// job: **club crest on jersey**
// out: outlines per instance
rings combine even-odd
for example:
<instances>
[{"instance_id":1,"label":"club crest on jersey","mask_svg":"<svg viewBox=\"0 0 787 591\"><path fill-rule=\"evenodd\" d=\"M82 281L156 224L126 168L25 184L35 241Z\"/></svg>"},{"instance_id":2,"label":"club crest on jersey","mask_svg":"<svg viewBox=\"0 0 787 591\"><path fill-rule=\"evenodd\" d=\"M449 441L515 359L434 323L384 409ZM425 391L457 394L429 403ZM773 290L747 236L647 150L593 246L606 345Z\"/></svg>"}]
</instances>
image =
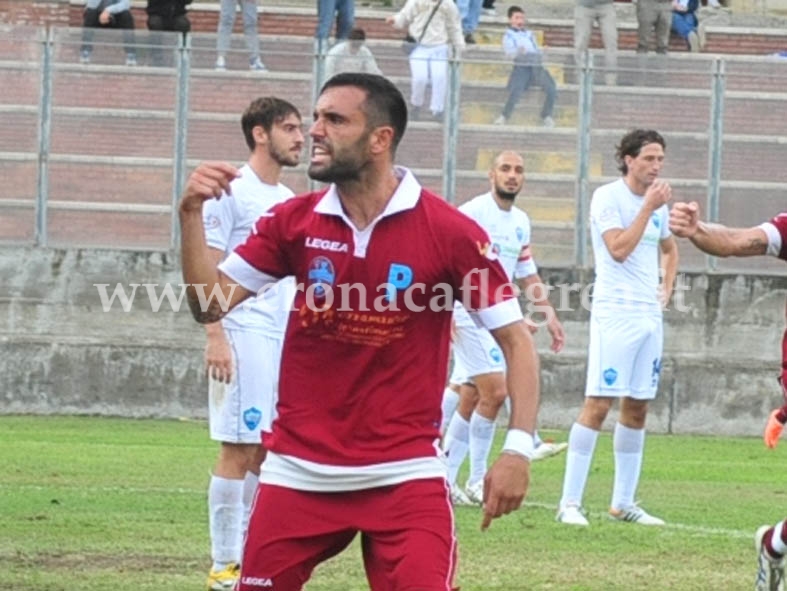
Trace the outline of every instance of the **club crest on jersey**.
<instances>
[{"instance_id":1,"label":"club crest on jersey","mask_svg":"<svg viewBox=\"0 0 787 591\"><path fill-rule=\"evenodd\" d=\"M603 373L603 378L605 383L609 386L613 385L616 380L618 376L618 372L613 368L607 368Z\"/></svg>"},{"instance_id":2,"label":"club crest on jersey","mask_svg":"<svg viewBox=\"0 0 787 591\"><path fill-rule=\"evenodd\" d=\"M491 358L496 364L500 364L502 361L502 355L500 349L496 347L493 347L489 352L489 354Z\"/></svg>"},{"instance_id":3,"label":"club crest on jersey","mask_svg":"<svg viewBox=\"0 0 787 591\"><path fill-rule=\"evenodd\" d=\"M243 412L243 421L246 426L250 430L254 430L259 424L261 420L262 416L261 411L255 407L251 407Z\"/></svg>"},{"instance_id":4,"label":"club crest on jersey","mask_svg":"<svg viewBox=\"0 0 787 591\"><path fill-rule=\"evenodd\" d=\"M209 215L205 216L204 221L204 227L207 229L215 229L221 227L221 221L219 217L210 213Z\"/></svg>"},{"instance_id":5,"label":"club crest on jersey","mask_svg":"<svg viewBox=\"0 0 787 591\"><path fill-rule=\"evenodd\" d=\"M659 216L658 213L654 212L651 218L653 223L657 229L660 228L661 221Z\"/></svg>"},{"instance_id":6,"label":"club crest on jersey","mask_svg":"<svg viewBox=\"0 0 787 591\"><path fill-rule=\"evenodd\" d=\"M480 255L486 258L491 261L497 260L500 249L499 245L488 242L483 244L477 241L476 244Z\"/></svg>"},{"instance_id":7,"label":"club crest on jersey","mask_svg":"<svg viewBox=\"0 0 787 591\"><path fill-rule=\"evenodd\" d=\"M332 252L348 252L349 248L348 244L346 243L319 238L311 237L306 237L305 244L306 248L314 248L320 250L324 250Z\"/></svg>"},{"instance_id":8,"label":"club crest on jersey","mask_svg":"<svg viewBox=\"0 0 787 591\"><path fill-rule=\"evenodd\" d=\"M310 285L315 285L314 295L321 298L325 296L326 290L332 288L336 277L335 269L331 260L324 256L320 256L311 260L309 264L307 277Z\"/></svg>"},{"instance_id":9,"label":"club crest on jersey","mask_svg":"<svg viewBox=\"0 0 787 591\"><path fill-rule=\"evenodd\" d=\"M520 242L523 240L524 236L524 230L520 227L516 227L515 232L518 241Z\"/></svg>"}]
</instances>

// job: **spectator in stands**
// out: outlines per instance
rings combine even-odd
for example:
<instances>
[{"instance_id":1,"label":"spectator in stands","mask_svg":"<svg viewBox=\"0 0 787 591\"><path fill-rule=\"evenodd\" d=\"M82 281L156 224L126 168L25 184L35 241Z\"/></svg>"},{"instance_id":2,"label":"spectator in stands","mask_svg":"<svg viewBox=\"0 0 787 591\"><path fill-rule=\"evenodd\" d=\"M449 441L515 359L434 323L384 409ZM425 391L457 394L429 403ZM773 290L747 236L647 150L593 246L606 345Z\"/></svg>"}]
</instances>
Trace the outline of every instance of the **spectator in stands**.
<instances>
[{"instance_id":1,"label":"spectator in stands","mask_svg":"<svg viewBox=\"0 0 787 591\"><path fill-rule=\"evenodd\" d=\"M430 107L432 118L437 121L442 121L445 104L447 81L447 61L449 53L449 43L457 51L464 49L465 44L459 12L453 0L407 0L405 6L395 15L387 17L385 21L399 29L407 27L409 35L417 41L409 57L411 75L411 100L410 119L414 121L419 120L425 100L426 87L431 80L432 89Z\"/></svg>"},{"instance_id":2,"label":"spectator in stands","mask_svg":"<svg viewBox=\"0 0 787 591\"><path fill-rule=\"evenodd\" d=\"M126 53L126 65L132 66L137 64L134 37L134 20L130 10L130 0L87 0L84 13L82 43L80 54L81 63L86 64L90 62L92 51L93 28L124 29L123 41Z\"/></svg>"},{"instance_id":3,"label":"spectator in stands","mask_svg":"<svg viewBox=\"0 0 787 591\"><path fill-rule=\"evenodd\" d=\"M258 15L257 0L220 0L220 13L218 26L217 47L217 57L215 69L222 71L226 69L226 55L229 49L232 31L235 19L236 6L240 4L242 15L244 36L247 49L249 53L249 69L255 71L263 71L268 70L260 58L258 31Z\"/></svg>"},{"instance_id":4,"label":"spectator in stands","mask_svg":"<svg viewBox=\"0 0 787 591\"><path fill-rule=\"evenodd\" d=\"M597 22L601 33L605 51L605 80L608 85L614 85L616 81L615 73L617 65L617 40L616 11L612 0L577 0L575 11L574 40L575 62L578 68L584 64L584 53L588 50L592 33L594 22Z\"/></svg>"},{"instance_id":5,"label":"spectator in stands","mask_svg":"<svg viewBox=\"0 0 787 591\"><path fill-rule=\"evenodd\" d=\"M543 66L543 53L539 46L534 33L526 28L526 16L524 10L517 6L511 6L508 10L509 26L504 33L503 42L503 49L508 59L513 59L514 65L508 81L507 88L509 95L501 114L494 123L500 125L505 124L510 117L518 101L531 85L541 86L545 93L544 102L540 113L544 127L554 127L554 121L552 115L557 94L555 81L547 70Z\"/></svg>"},{"instance_id":6,"label":"spectator in stands","mask_svg":"<svg viewBox=\"0 0 787 591\"><path fill-rule=\"evenodd\" d=\"M656 43L656 52L660 54L667 54L669 38L672 21L672 7L671 0L637 0L638 39L637 52L642 53L647 53L649 48L649 38L655 27Z\"/></svg>"},{"instance_id":7,"label":"spectator in stands","mask_svg":"<svg viewBox=\"0 0 787 591\"><path fill-rule=\"evenodd\" d=\"M192 0L148 0L146 10L148 17L148 21L147 26L150 31L166 31L186 33L190 32L190 21L186 14L186 5L190 4Z\"/></svg>"},{"instance_id":8,"label":"spectator in stands","mask_svg":"<svg viewBox=\"0 0 787 591\"><path fill-rule=\"evenodd\" d=\"M354 25L354 0L317 0L318 22L316 32L316 38L323 40L328 39L333 25L334 17L336 20L336 25L335 40L346 39Z\"/></svg>"},{"instance_id":9,"label":"spectator in stands","mask_svg":"<svg viewBox=\"0 0 787 591\"><path fill-rule=\"evenodd\" d=\"M367 73L382 75L380 70L372 53L365 44L366 35L364 30L360 28L354 28L350 33L348 39L333 46L328 52L326 57L325 76L325 81L338 73L347 72Z\"/></svg>"},{"instance_id":10,"label":"spectator in stands","mask_svg":"<svg viewBox=\"0 0 787 591\"><path fill-rule=\"evenodd\" d=\"M698 52L704 48L705 44L705 35L704 26L700 26L696 14L699 7L699 0L672 0L672 11L671 30L686 41L690 52Z\"/></svg>"},{"instance_id":11,"label":"spectator in stands","mask_svg":"<svg viewBox=\"0 0 787 591\"><path fill-rule=\"evenodd\" d=\"M482 7L482 0L455 0L460 14L463 32L466 44L475 44L476 41L473 35L477 28L479 23Z\"/></svg>"}]
</instances>

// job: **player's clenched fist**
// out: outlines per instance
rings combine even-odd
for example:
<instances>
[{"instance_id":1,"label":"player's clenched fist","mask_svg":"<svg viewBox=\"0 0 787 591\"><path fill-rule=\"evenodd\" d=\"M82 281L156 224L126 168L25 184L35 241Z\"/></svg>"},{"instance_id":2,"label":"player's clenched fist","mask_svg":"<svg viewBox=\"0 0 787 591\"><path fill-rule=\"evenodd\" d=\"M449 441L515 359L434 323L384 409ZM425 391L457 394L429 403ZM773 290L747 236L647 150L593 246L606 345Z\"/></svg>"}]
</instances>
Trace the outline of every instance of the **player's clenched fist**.
<instances>
[{"instance_id":1,"label":"player's clenched fist","mask_svg":"<svg viewBox=\"0 0 787 591\"><path fill-rule=\"evenodd\" d=\"M678 237L689 238L695 234L698 228L699 218L699 205L695 202L688 203L683 202L674 204L670 211L669 224L670 231Z\"/></svg>"},{"instance_id":2,"label":"player's clenched fist","mask_svg":"<svg viewBox=\"0 0 787 591\"><path fill-rule=\"evenodd\" d=\"M219 198L223 193L230 194L230 181L238 177L238 169L225 162L203 162L192 172L187 181L180 203L180 209L182 213L201 210L204 201L213 198Z\"/></svg>"}]
</instances>

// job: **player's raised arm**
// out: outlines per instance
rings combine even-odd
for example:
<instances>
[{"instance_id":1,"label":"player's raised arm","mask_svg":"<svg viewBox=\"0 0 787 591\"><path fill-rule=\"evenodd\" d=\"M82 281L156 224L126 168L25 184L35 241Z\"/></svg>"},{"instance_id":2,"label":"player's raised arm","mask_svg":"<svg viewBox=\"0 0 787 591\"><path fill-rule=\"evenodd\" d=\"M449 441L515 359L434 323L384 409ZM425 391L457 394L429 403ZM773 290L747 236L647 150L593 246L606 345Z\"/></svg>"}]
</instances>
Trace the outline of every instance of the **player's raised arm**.
<instances>
[{"instance_id":1,"label":"player's raised arm","mask_svg":"<svg viewBox=\"0 0 787 591\"><path fill-rule=\"evenodd\" d=\"M763 255L767 254L768 242L768 237L765 231L759 226L747 228L732 228L719 224L703 222L699 219L700 214L699 205L695 202L674 204L670 212L670 230L679 237L689 238L694 245L705 253L721 257L736 256L741 257Z\"/></svg>"},{"instance_id":2,"label":"player's raised arm","mask_svg":"<svg viewBox=\"0 0 787 591\"><path fill-rule=\"evenodd\" d=\"M199 323L212 323L221 319L230 310L253 293L234 283L225 275L219 271L205 239L202 212L203 205L206 200L219 197L230 192L229 182L237 176L237 169L227 163L217 162L206 162L199 165L189 177L179 205L179 215L181 227L181 244L182 270L184 281L187 285L186 297L193 316Z\"/></svg>"}]
</instances>

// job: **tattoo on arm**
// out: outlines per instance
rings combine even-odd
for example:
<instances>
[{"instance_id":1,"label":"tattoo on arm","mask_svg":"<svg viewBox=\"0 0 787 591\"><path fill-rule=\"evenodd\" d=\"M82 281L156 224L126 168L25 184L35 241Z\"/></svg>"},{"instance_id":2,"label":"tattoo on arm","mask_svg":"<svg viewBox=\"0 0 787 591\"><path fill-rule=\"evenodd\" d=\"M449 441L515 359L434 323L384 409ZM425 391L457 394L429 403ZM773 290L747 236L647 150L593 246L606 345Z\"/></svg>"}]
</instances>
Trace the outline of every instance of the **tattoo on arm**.
<instances>
[{"instance_id":1,"label":"tattoo on arm","mask_svg":"<svg viewBox=\"0 0 787 591\"><path fill-rule=\"evenodd\" d=\"M764 253L767 249L768 243L759 236L755 236L750 238L748 242L745 246L746 254L760 254Z\"/></svg>"}]
</instances>

